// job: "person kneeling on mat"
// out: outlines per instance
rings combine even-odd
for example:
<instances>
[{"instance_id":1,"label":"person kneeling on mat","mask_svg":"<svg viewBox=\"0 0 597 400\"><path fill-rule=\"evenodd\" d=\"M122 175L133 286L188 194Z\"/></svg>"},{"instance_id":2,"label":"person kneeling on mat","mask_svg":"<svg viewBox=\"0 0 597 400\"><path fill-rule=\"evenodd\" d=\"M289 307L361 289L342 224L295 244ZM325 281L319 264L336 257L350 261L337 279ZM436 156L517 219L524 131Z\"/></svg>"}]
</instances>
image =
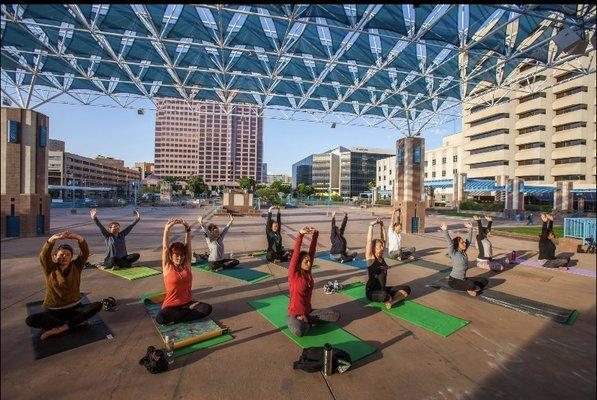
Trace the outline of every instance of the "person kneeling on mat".
<instances>
[{"instance_id":1,"label":"person kneeling on mat","mask_svg":"<svg viewBox=\"0 0 597 400\"><path fill-rule=\"evenodd\" d=\"M555 242L556 238L553 228L553 216L551 215L542 213L541 218L543 222L539 243L539 262L543 267L550 268L558 268L562 270L568 270L569 258L559 258L555 256L556 248Z\"/></svg>"},{"instance_id":2,"label":"person kneeling on mat","mask_svg":"<svg viewBox=\"0 0 597 400\"><path fill-rule=\"evenodd\" d=\"M357 255L357 252L347 252L347 242L344 236L346 226L348 219L347 213L344 211L344 216L340 229L336 225L335 218L336 214L335 210L332 214L331 225L331 231L330 238L332 245L330 252L330 258L336 261L345 262L349 262L355 259Z\"/></svg>"},{"instance_id":3,"label":"person kneeling on mat","mask_svg":"<svg viewBox=\"0 0 597 400\"><path fill-rule=\"evenodd\" d=\"M223 228L221 232L215 224L211 223L206 228L203 224L203 216L199 214L198 221L202 230L205 235L206 241L209 249L208 266L214 271L232 268L239 264L239 259L223 258L224 252L224 238L234 220L232 214L229 214L229 223Z\"/></svg>"},{"instance_id":4,"label":"person kneeling on mat","mask_svg":"<svg viewBox=\"0 0 597 400\"><path fill-rule=\"evenodd\" d=\"M75 326L84 325L90 325L88 320L102 309L102 302L97 302L86 304L81 304L80 282L81 274L89 255L89 248L84 238L67 230L56 234L49 238L43 246L39 257L45 282L46 290L44 301L42 305L45 311L28 316L26 322L27 326L44 330L40 338L42 340L67 331ZM51 253L56 242L61 239L72 239L78 242L80 254L73 260L73 248L67 244L60 245L55 253Z\"/></svg>"},{"instance_id":5,"label":"person kneeling on mat","mask_svg":"<svg viewBox=\"0 0 597 400\"><path fill-rule=\"evenodd\" d=\"M365 254L368 270L368 280L366 284L366 296L370 301L377 302L384 302L387 309L391 309L392 306L405 299L410 295L411 291L410 286L386 286L388 265L383 257L386 239L382 220L378 219L369 224ZM373 227L378 223L381 231L381 239L373 239Z\"/></svg>"},{"instance_id":6,"label":"person kneeling on mat","mask_svg":"<svg viewBox=\"0 0 597 400\"><path fill-rule=\"evenodd\" d=\"M391 218L390 226L388 229L388 257L399 260L414 260L415 247L402 247L402 238L401 234L402 230L402 226L400 218L401 209L399 204L397 209L393 210ZM396 221L396 215L398 216Z\"/></svg>"},{"instance_id":7,"label":"person kneeling on mat","mask_svg":"<svg viewBox=\"0 0 597 400\"><path fill-rule=\"evenodd\" d=\"M478 226L477 245L479 253L477 259L477 267L488 270L501 271L504 269L503 263L498 261L493 260L492 244L489 240L491 233L492 217L488 216L483 217L488 221L487 227L483 227L483 226L480 216L473 216L473 220L477 221Z\"/></svg>"},{"instance_id":8,"label":"person kneeling on mat","mask_svg":"<svg viewBox=\"0 0 597 400\"><path fill-rule=\"evenodd\" d=\"M114 269L131 267L133 263L137 261L140 257L140 254L136 253L127 254L127 251L125 243L125 237L131 232L133 228L140 220L140 214L135 209L135 221L124 229L125 230L120 231L120 224L117 222L111 222L106 229L97 218L97 211L95 208L90 211L91 218L99 228L102 235L105 239L106 249L103 266L105 268L112 268Z\"/></svg>"},{"instance_id":9,"label":"person kneeling on mat","mask_svg":"<svg viewBox=\"0 0 597 400\"><path fill-rule=\"evenodd\" d=\"M192 286L192 274L190 266L192 257L191 241L191 228L187 222L180 219L170 219L165 226L163 236L162 264L164 284L166 289L166 294L160 310L156 317L156 322L163 325L171 323L186 322L201 319L209 315L212 311L211 305L193 300L191 292ZM183 225L185 229L185 243L177 242L169 244L169 235L171 228L178 224Z\"/></svg>"},{"instance_id":10,"label":"person kneeling on mat","mask_svg":"<svg viewBox=\"0 0 597 400\"><path fill-rule=\"evenodd\" d=\"M266 226L266 235L268 244L266 258L270 262L278 262L276 261L284 262L288 261L291 254L291 252L285 250L282 243L281 228L281 215L279 206L271 206L268 211L268 216ZM277 208L277 217L276 221L272 221L272 210Z\"/></svg>"},{"instance_id":11,"label":"person kneeling on mat","mask_svg":"<svg viewBox=\"0 0 597 400\"><path fill-rule=\"evenodd\" d=\"M337 322L340 318L340 313L332 309L320 309L314 310L311 305L311 298L314 285L314 281L311 270L316 250L318 236L319 232L313 227L302 227L297 235L291 260L289 264L288 277L290 299L288 308L287 323L291 332L297 336L304 336L310 329L313 324L324 322ZM301 251L301 247L304 235L312 234L309 252Z\"/></svg>"},{"instance_id":12,"label":"person kneeling on mat","mask_svg":"<svg viewBox=\"0 0 597 400\"><path fill-rule=\"evenodd\" d=\"M468 268L468 260L467 251L472 239L473 227L470 222L466 222L465 227L469 230L468 235L466 240L459 236L457 236L452 239L449 234L447 225L444 222L440 227L444 234L448 244L448 253L452 260L452 269L450 273L448 282L450 287L455 290L465 291L472 296L477 296L487 284L487 281L483 278L474 279L466 278L466 272Z\"/></svg>"}]
</instances>

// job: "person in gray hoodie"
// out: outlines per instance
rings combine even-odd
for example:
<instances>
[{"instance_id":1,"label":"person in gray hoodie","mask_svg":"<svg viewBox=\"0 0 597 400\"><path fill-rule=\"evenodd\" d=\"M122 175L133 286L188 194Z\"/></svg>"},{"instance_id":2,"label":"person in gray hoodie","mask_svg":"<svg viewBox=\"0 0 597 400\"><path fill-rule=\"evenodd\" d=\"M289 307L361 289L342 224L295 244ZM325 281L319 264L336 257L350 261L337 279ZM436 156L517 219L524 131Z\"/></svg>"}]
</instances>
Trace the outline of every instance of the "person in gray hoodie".
<instances>
[{"instance_id":1,"label":"person in gray hoodie","mask_svg":"<svg viewBox=\"0 0 597 400\"><path fill-rule=\"evenodd\" d=\"M111 222L106 229L97 218L97 210L94 208L90 210L90 215L92 219L98 227L105 240L106 248L103 265L97 267L102 269L109 268L115 269L131 267L133 263L137 261L140 257L140 253L128 253L126 248L125 237L131 232L134 227L140 220L140 216L139 212L135 210L135 221L120 232L120 223L115 221Z\"/></svg>"},{"instance_id":2,"label":"person in gray hoodie","mask_svg":"<svg viewBox=\"0 0 597 400\"><path fill-rule=\"evenodd\" d=\"M220 231L216 224L210 223L206 228L203 223L203 215L198 215L198 222L200 227L205 236L207 245L209 249L208 265L210 269L215 271L232 268L239 264L239 260L230 258L224 258L224 238L234 220L233 214L229 214L229 223Z\"/></svg>"},{"instance_id":3,"label":"person in gray hoodie","mask_svg":"<svg viewBox=\"0 0 597 400\"><path fill-rule=\"evenodd\" d=\"M440 227L443 232L448 245L448 251L449 255L452 260L452 268L448 282L450 287L455 290L465 291L471 296L477 296L482 290L487 283L487 281L481 278L476 279L466 278L466 272L468 269L468 257L467 252L472 240L473 226L469 221L464 224L468 231L467 239L458 236L451 238L449 234L447 224L443 223Z\"/></svg>"}]
</instances>

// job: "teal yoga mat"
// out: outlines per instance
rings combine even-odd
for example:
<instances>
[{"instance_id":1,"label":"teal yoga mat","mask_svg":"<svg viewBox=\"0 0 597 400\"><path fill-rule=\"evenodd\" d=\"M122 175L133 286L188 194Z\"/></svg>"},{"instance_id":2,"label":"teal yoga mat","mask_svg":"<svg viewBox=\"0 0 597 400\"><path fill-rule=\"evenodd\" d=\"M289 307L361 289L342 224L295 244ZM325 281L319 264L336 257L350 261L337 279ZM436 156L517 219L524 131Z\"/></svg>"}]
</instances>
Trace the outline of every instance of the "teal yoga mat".
<instances>
[{"instance_id":1,"label":"teal yoga mat","mask_svg":"<svg viewBox=\"0 0 597 400\"><path fill-rule=\"evenodd\" d=\"M121 268L116 270L108 269L104 269L103 271L120 277L126 279L130 281L148 277L162 274L160 273L162 272L148 267L140 266L135 266L137 267Z\"/></svg>"},{"instance_id":2,"label":"teal yoga mat","mask_svg":"<svg viewBox=\"0 0 597 400\"><path fill-rule=\"evenodd\" d=\"M429 307L407 300L399 304L388 310L383 303L369 301L365 295L365 285L360 282L347 285L342 289L341 293L360 301L371 307L376 308L386 313L404 320L441 336L446 337L457 331L467 325L469 321L455 317Z\"/></svg>"},{"instance_id":3,"label":"teal yoga mat","mask_svg":"<svg viewBox=\"0 0 597 400\"><path fill-rule=\"evenodd\" d=\"M362 259L356 259L352 261L348 262L344 262L342 263L339 261L333 260L330 255L329 252L322 252L316 254L316 258L319 259L339 264L357 268L362 269L367 269L367 265L366 260Z\"/></svg>"},{"instance_id":4,"label":"teal yoga mat","mask_svg":"<svg viewBox=\"0 0 597 400\"><path fill-rule=\"evenodd\" d=\"M243 268L239 266L233 268L216 271L212 271L208 266L207 262L202 263L193 263L192 267L200 269L206 272L212 273L225 276L234 279L253 284L257 283L272 277L271 274L247 268Z\"/></svg>"},{"instance_id":5,"label":"teal yoga mat","mask_svg":"<svg viewBox=\"0 0 597 400\"><path fill-rule=\"evenodd\" d=\"M302 348L313 347L321 347L328 343L349 353L353 362L363 358L375 352L376 348L362 341L358 338L334 324L328 323L312 327L306 335L302 337L295 336L287 327L287 311L289 302L289 298L283 294L251 301L248 303L268 321Z\"/></svg>"}]
</instances>

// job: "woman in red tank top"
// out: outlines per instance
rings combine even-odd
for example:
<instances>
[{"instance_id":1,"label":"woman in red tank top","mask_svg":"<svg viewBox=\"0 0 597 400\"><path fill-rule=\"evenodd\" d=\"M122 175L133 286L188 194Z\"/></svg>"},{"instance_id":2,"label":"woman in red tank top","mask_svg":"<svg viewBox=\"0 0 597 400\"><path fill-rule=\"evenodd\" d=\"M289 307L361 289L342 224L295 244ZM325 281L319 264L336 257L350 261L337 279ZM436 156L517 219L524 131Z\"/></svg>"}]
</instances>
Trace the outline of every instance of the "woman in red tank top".
<instances>
[{"instance_id":1,"label":"woman in red tank top","mask_svg":"<svg viewBox=\"0 0 597 400\"><path fill-rule=\"evenodd\" d=\"M166 296L162 304L162 308L156 317L157 322L164 325L166 324L191 321L204 318L210 314L212 310L211 305L197 301L193 301L191 292L192 286L192 273L190 267L192 254L191 241L191 229L188 223L181 219L170 219L165 226L163 237L162 266L163 270L164 283L166 290ZM169 244L169 235L171 228L178 224L184 225L186 232L185 239L185 243L177 242Z\"/></svg>"}]
</instances>

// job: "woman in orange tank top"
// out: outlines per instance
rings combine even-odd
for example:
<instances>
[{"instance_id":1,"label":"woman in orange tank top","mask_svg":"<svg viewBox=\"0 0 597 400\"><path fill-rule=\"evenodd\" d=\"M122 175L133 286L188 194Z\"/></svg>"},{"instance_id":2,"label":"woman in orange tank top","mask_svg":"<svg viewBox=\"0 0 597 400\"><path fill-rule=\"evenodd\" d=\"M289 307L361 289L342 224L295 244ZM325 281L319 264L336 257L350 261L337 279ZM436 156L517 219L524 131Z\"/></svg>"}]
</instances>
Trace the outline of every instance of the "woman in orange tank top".
<instances>
[{"instance_id":1,"label":"woman in orange tank top","mask_svg":"<svg viewBox=\"0 0 597 400\"><path fill-rule=\"evenodd\" d=\"M181 219L170 219L165 226L163 237L162 263L164 282L166 290L166 296L162 304L162 308L156 317L157 322L164 325L166 324L191 321L204 318L210 314L212 310L211 305L193 300L191 292L192 286L192 274L190 266L192 254L191 241L191 229L188 223ZM169 235L171 228L178 224L184 225L186 232L185 239L185 243L177 242L169 244Z\"/></svg>"}]
</instances>

